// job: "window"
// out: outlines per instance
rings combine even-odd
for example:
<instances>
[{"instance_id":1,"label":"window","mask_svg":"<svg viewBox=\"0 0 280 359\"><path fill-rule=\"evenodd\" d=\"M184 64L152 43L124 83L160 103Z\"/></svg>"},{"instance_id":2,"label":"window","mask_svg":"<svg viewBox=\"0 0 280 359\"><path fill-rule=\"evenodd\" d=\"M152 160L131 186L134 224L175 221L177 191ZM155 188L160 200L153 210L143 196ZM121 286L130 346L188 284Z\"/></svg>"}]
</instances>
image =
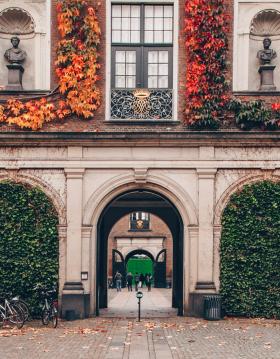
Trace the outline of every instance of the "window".
<instances>
[{"instance_id":1,"label":"window","mask_svg":"<svg viewBox=\"0 0 280 359\"><path fill-rule=\"evenodd\" d=\"M134 212L130 214L130 230L134 231L149 230L150 228L150 214L145 212Z\"/></svg>"},{"instance_id":2,"label":"window","mask_svg":"<svg viewBox=\"0 0 280 359\"><path fill-rule=\"evenodd\" d=\"M119 89L133 89L137 88L158 89L172 89L172 69L173 25L173 5L147 5L143 4L137 5L112 4L112 88Z\"/></svg>"}]
</instances>

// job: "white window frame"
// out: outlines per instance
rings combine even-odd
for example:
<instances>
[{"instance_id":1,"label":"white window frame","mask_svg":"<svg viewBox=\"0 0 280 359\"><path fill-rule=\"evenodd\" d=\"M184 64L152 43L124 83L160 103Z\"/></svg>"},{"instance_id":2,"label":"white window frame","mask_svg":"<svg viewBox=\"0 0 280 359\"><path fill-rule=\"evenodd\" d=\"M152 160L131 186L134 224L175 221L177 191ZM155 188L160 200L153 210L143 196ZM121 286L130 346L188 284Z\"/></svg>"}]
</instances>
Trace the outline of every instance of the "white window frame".
<instances>
[{"instance_id":1,"label":"white window frame","mask_svg":"<svg viewBox=\"0 0 280 359\"><path fill-rule=\"evenodd\" d=\"M173 109L172 107L173 118L171 121L178 121L178 63L179 53L178 55L179 47L178 41L179 39L179 0L153 0L155 1L147 0L106 0L106 76L106 80L105 116L105 121L111 122L111 5L115 3L129 4L131 3L164 4L173 4L174 23L173 40Z\"/></svg>"}]
</instances>

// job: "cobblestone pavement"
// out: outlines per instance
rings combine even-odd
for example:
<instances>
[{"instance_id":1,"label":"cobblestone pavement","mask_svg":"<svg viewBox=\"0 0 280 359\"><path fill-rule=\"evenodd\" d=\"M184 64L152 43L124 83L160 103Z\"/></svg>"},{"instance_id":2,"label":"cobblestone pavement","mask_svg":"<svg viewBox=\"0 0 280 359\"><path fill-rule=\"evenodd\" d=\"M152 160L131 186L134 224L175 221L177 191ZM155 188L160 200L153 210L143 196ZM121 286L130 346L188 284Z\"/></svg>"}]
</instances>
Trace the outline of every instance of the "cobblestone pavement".
<instances>
[{"instance_id":1,"label":"cobblestone pavement","mask_svg":"<svg viewBox=\"0 0 280 359\"><path fill-rule=\"evenodd\" d=\"M31 322L21 330L15 330L8 328L0 329L0 359L38 359L43 358L50 359L128 359L168 358L213 359L280 359L280 321L229 319L218 322L209 322L192 318L173 317L166 319L161 318L157 319L144 320L139 323L135 320L125 319L94 318L82 321L66 322L59 322L58 329L43 328L39 322Z\"/></svg>"},{"instance_id":2,"label":"cobblestone pavement","mask_svg":"<svg viewBox=\"0 0 280 359\"><path fill-rule=\"evenodd\" d=\"M147 292L147 288L138 288L143 292L144 296L141 300L141 312L143 318L162 317L166 318L167 317L176 316L177 312L177 309L171 308L172 298L172 289L165 289L153 288L151 292ZM108 299L109 303L108 308L100 310L101 316L110 318L115 317L130 317L134 318L137 317L138 313L137 299L135 295L136 291L130 292L125 288L120 292L116 292L116 289L110 289Z\"/></svg>"}]
</instances>

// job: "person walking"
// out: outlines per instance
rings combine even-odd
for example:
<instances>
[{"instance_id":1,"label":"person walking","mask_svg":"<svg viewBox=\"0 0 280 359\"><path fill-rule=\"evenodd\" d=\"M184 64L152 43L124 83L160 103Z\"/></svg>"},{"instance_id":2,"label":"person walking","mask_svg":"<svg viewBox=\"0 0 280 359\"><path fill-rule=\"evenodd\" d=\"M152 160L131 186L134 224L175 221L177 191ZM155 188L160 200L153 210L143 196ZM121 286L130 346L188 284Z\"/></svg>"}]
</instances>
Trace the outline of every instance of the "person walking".
<instances>
[{"instance_id":1,"label":"person walking","mask_svg":"<svg viewBox=\"0 0 280 359\"><path fill-rule=\"evenodd\" d=\"M137 271L134 277L135 285L135 291L138 291L139 279L139 275Z\"/></svg>"},{"instance_id":2,"label":"person walking","mask_svg":"<svg viewBox=\"0 0 280 359\"><path fill-rule=\"evenodd\" d=\"M126 279L128 291L132 291L132 288L133 276L131 272L129 272L126 277Z\"/></svg>"},{"instance_id":3,"label":"person walking","mask_svg":"<svg viewBox=\"0 0 280 359\"><path fill-rule=\"evenodd\" d=\"M118 270L115 275L116 284L117 292L121 291L122 283L122 275Z\"/></svg>"},{"instance_id":4,"label":"person walking","mask_svg":"<svg viewBox=\"0 0 280 359\"><path fill-rule=\"evenodd\" d=\"M150 291L151 291L152 280L152 276L150 272L146 277L146 284L149 292Z\"/></svg>"},{"instance_id":5,"label":"person walking","mask_svg":"<svg viewBox=\"0 0 280 359\"><path fill-rule=\"evenodd\" d=\"M147 288L147 281L148 273L145 273L144 277L144 281Z\"/></svg>"},{"instance_id":6,"label":"person walking","mask_svg":"<svg viewBox=\"0 0 280 359\"><path fill-rule=\"evenodd\" d=\"M139 279L139 287L142 288L144 283L145 278L144 277L143 273L141 273Z\"/></svg>"}]
</instances>

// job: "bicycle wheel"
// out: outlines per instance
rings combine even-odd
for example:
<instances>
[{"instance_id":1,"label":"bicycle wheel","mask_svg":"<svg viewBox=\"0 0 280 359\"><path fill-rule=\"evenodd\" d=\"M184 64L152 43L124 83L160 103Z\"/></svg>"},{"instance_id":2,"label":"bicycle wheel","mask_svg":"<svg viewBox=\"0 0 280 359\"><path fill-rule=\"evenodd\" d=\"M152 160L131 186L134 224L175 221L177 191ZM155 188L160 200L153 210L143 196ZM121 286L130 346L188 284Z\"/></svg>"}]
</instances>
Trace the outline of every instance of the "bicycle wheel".
<instances>
[{"instance_id":1,"label":"bicycle wheel","mask_svg":"<svg viewBox=\"0 0 280 359\"><path fill-rule=\"evenodd\" d=\"M41 317L43 325L48 325L50 320L49 311L49 310L45 308L44 307L42 311L42 315Z\"/></svg>"},{"instance_id":2,"label":"bicycle wheel","mask_svg":"<svg viewBox=\"0 0 280 359\"><path fill-rule=\"evenodd\" d=\"M2 328L4 323L4 313L3 315L2 311L0 311L0 328Z\"/></svg>"},{"instance_id":3,"label":"bicycle wheel","mask_svg":"<svg viewBox=\"0 0 280 359\"><path fill-rule=\"evenodd\" d=\"M23 327L24 323L24 314L21 308L15 303L10 303L10 307L7 320L12 324L16 324L17 328L20 329Z\"/></svg>"},{"instance_id":4,"label":"bicycle wheel","mask_svg":"<svg viewBox=\"0 0 280 359\"><path fill-rule=\"evenodd\" d=\"M28 306L23 300L19 299L19 300L13 302L14 304L18 304L16 305L21 308L23 315L24 322L28 321L30 316L29 314L29 310Z\"/></svg>"},{"instance_id":5,"label":"bicycle wheel","mask_svg":"<svg viewBox=\"0 0 280 359\"><path fill-rule=\"evenodd\" d=\"M57 309L54 307L52 307L51 312L51 317L53 328L56 328L58 323L58 316Z\"/></svg>"}]
</instances>

